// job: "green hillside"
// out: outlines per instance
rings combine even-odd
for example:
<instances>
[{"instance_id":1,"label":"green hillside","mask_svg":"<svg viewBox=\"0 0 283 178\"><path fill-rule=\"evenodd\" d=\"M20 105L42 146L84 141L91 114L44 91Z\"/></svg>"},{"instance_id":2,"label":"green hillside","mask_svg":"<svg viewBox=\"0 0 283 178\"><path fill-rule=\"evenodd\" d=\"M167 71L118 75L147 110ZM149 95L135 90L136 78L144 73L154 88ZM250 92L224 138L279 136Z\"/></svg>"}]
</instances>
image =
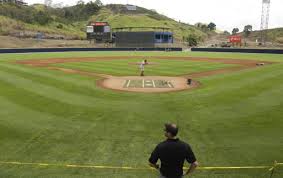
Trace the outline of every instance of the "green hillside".
<instances>
[{"instance_id":1,"label":"green hillside","mask_svg":"<svg viewBox=\"0 0 283 178\"><path fill-rule=\"evenodd\" d=\"M191 35L192 35L201 41L207 37L207 33L202 31L194 26L187 24L178 22L165 16L159 14L152 10L148 10L144 8L138 7L136 11L128 11L124 5L113 5L99 6L92 2L84 4L78 4L74 6L58 8L47 7L39 4L30 6L20 6L9 4L0 4L0 35L20 36L29 37L34 37L38 31L43 32L47 38L81 39L85 39L85 27L88 22L93 21L108 21L113 28L120 27L128 27L132 26L137 27L154 26L171 28L175 35L175 38L180 40Z\"/></svg>"},{"instance_id":2,"label":"green hillside","mask_svg":"<svg viewBox=\"0 0 283 178\"><path fill-rule=\"evenodd\" d=\"M111 25L111 26L115 28L120 27L143 27L147 26L154 27L152 26L162 27L166 27L171 28L174 33L176 38L181 39L190 35L196 35L200 40L206 38L207 34L198 29L194 26L178 22L174 20L167 17L161 15L153 11L151 11L138 7L137 12L133 11L127 12L126 7L121 5L108 5L100 10L98 15L93 16L89 19L92 21L108 21Z\"/></svg>"},{"instance_id":3,"label":"green hillside","mask_svg":"<svg viewBox=\"0 0 283 178\"><path fill-rule=\"evenodd\" d=\"M276 28L274 29L269 29L267 32L267 41L269 41L283 44L283 28ZM254 33L253 31L249 37L249 39L253 40L260 39L261 37L261 31L254 31Z\"/></svg>"},{"instance_id":4,"label":"green hillside","mask_svg":"<svg viewBox=\"0 0 283 178\"><path fill-rule=\"evenodd\" d=\"M47 38L52 38L77 39L81 39L85 38L85 34L79 27L75 27L72 25L62 24L63 28L64 29L57 28L57 26L61 23L55 22L53 22L46 25L32 24L27 23L7 17L3 16L0 16L0 35L4 35L4 36L8 35L13 36L21 36L23 33L24 37L34 37L38 31L43 32Z\"/></svg>"}]
</instances>

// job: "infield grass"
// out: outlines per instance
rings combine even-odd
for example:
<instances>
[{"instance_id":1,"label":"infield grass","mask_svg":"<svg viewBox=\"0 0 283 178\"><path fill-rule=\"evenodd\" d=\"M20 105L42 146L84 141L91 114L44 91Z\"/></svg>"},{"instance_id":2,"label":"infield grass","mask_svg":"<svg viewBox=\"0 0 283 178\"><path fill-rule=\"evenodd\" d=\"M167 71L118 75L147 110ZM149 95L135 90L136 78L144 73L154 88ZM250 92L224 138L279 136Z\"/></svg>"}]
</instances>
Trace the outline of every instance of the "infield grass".
<instances>
[{"instance_id":1,"label":"infield grass","mask_svg":"<svg viewBox=\"0 0 283 178\"><path fill-rule=\"evenodd\" d=\"M155 145L164 139L162 126L166 122L176 122L180 127L180 138L190 143L199 161L202 166L249 166L272 165L274 159L283 162L283 116L283 63L276 63L268 66L245 70L227 74L221 74L200 79L202 86L198 89L173 93L153 94L117 92L96 87L96 78L64 73L43 68L30 67L13 63L15 60L69 57L122 56L156 56L188 56L232 58L236 59L267 60L277 62L282 62L283 55L212 53L130 53L99 52L95 53L44 53L22 54L0 54L0 161L10 161L67 164L90 164L95 165L118 166L147 167L147 160ZM102 177L111 178L146 178L157 177L158 173L154 171L142 170L112 170L39 166L27 165L10 165L0 164L0 177L27 178L50 178L94 178ZM197 171L193 178L264 178L269 177L269 170L241 170ZM283 168L278 168L273 178L281 178L283 174ZM177 61L185 66L184 61Z\"/></svg>"},{"instance_id":2,"label":"infield grass","mask_svg":"<svg viewBox=\"0 0 283 178\"><path fill-rule=\"evenodd\" d=\"M236 65L219 63L217 62L192 61L178 60L169 60L149 58L149 62L150 61L149 65L145 65L145 71L146 75L151 76L175 76L187 74L191 73L208 71L230 67L238 66ZM71 62L59 64L53 64L53 66L56 66L73 69L78 69L84 71L99 73L112 75L119 76L128 76L139 75L140 72L139 65L142 61L141 59L136 59L132 59L124 60L100 60L89 62Z\"/></svg>"}]
</instances>

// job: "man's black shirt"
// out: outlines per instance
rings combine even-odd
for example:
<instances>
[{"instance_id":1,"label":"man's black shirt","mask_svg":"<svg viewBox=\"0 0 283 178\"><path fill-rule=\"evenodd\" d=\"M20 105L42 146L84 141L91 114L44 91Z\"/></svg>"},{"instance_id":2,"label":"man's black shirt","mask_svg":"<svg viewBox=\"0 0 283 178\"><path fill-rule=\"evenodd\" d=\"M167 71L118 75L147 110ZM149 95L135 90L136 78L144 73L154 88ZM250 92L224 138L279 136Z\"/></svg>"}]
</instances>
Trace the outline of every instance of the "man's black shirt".
<instances>
[{"instance_id":1,"label":"man's black shirt","mask_svg":"<svg viewBox=\"0 0 283 178\"><path fill-rule=\"evenodd\" d=\"M169 139L157 145L155 149L152 153L150 159L149 157L149 162L153 164L156 164L159 158L161 161L161 166L160 170L162 175L168 178L178 178L182 176L183 174L183 165L185 160L186 160L190 163L194 163L196 160L195 156L189 144L186 143L178 139Z\"/></svg>"}]
</instances>

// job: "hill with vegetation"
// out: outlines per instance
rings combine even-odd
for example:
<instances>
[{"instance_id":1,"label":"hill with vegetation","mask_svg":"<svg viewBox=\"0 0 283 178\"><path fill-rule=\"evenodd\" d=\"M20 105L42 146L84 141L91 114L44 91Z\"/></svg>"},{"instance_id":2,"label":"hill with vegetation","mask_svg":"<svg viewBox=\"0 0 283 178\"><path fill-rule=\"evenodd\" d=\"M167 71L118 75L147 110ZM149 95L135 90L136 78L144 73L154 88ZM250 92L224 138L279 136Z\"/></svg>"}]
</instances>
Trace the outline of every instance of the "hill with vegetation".
<instances>
[{"instance_id":1,"label":"hill with vegetation","mask_svg":"<svg viewBox=\"0 0 283 178\"><path fill-rule=\"evenodd\" d=\"M125 5L104 5L93 2L85 3L81 1L77 5L68 7L49 7L39 4L28 6L23 6L12 4L0 4L0 35L5 36L22 37L24 38L35 37L39 32L44 33L44 37L48 39L86 39L85 30L85 26L92 21L108 21L113 28L122 27L146 27L150 26L171 28L175 35L175 39L181 41L184 39L192 38L202 42L211 33L215 33L208 30L174 20L158 13L153 10L149 10L138 6L136 11L128 11Z\"/></svg>"},{"instance_id":2,"label":"hill with vegetation","mask_svg":"<svg viewBox=\"0 0 283 178\"><path fill-rule=\"evenodd\" d=\"M197 38L197 40L204 40L208 35L208 33L192 25L186 24L187 23L178 22L165 16L161 15L154 11L145 9L140 7L137 8L137 11L127 11L126 7L122 5L107 5L101 9L99 14L91 17L90 21L106 21L110 23L112 27L116 28L119 27L157 27L165 27L170 28L174 32L175 38L181 40L189 36L193 36Z\"/></svg>"},{"instance_id":3,"label":"hill with vegetation","mask_svg":"<svg viewBox=\"0 0 283 178\"><path fill-rule=\"evenodd\" d=\"M251 31L244 31L236 34L242 36L244 43L242 44L246 46L244 47L250 47L254 48L255 47L274 48L282 48L283 46L283 28L275 28L273 29L269 29L264 31L265 36L265 44L262 44L261 41L263 33L259 30L255 31L249 30Z\"/></svg>"},{"instance_id":4,"label":"hill with vegetation","mask_svg":"<svg viewBox=\"0 0 283 178\"><path fill-rule=\"evenodd\" d=\"M242 47L255 48L282 48L283 46L283 28L279 28L269 29L263 32L267 35L265 39L266 43L264 44L261 43L262 35L262 31L258 30L256 31L252 31L252 25L251 28L250 30L244 30L241 32L239 32L238 28L234 33L234 29L232 33L232 34L227 31L222 32L212 35L209 36L201 45L204 47L215 47L220 46L227 47L227 45L232 45L228 42L229 36L234 35L240 35L242 38Z\"/></svg>"},{"instance_id":5,"label":"hill with vegetation","mask_svg":"<svg viewBox=\"0 0 283 178\"><path fill-rule=\"evenodd\" d=\"M267 41L274 43L278 43L283 44L283 28L276 28L274 29L270 29L266 31L266 37ZM250 40L255 41L257 39L261 39L261 31L253 31L247 38Z\"/></svg>"}]
</instances>

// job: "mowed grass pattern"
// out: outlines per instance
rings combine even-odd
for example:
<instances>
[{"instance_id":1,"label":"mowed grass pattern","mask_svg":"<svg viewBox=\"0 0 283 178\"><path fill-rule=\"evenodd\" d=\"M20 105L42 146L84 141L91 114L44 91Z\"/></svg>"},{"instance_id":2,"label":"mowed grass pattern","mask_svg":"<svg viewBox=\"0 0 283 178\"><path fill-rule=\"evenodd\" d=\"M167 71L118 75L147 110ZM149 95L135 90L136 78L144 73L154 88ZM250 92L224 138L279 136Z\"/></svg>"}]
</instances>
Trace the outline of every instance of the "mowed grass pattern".
<instances>
[{"instance_id":1,"label":"mowed grass pattern","mask_svg":"<svg viewBox=\"0 0 283 178\"><path fill-rule=\"evenodd\" d=\"M88 77L40 68L30 67L12 63L14 60L65 57L69 55L74 56L125 55L125 53L45 53L47 54L0 55L0 161L10 161L69 164L85 164L119 166L147 167L147 160L153 148L163 139L163 122L177 122L180 126L180 138L191 144L202 166L234 166L271 165L274 160L283 161L283 136L282 132L283 122L283 62L267 66L233 73L217 75L201 79L202 87L195 90L162 94L151 94L116 92L96 87L95 83L98 78ZM88 178L98 177L123 178L127 177L146 178L157 177L158 173L154 171L99 170L95 169L34 166L29 165L23 166L8 165L0 164L0 177L26 178L35 177L66 178L73 177ZM217 171L197 171L193 178L261 178L270 176L268 170L222 170ZM218 56L216 53L148 53L144 55L181 55ZM232 54L223 54L235 58L258 59L258 55ZM261 55L262 59L281 62L283 55ZM274 178L281 178L283 174L283 169L279 169L274 173Z\"/></svg>"},{"instance_id":2,"label":"mowed grass pattern","mask_svg":"<svg viewBox=\"0 0 283 178\"><path fill-rule=\"evenodd\" d=\"M175 76L199 72L209 71L224 68L238 66L236 65L219 63L217 62L191 61L187 60L178 60L156 59L152 58L147 61L151 62L153 63L145 66L145 74L149 76ZM128 76L139 75L140 71L139 66L143 59L137 59L133 58L128 60L100 60L89 62L74 62L58 64L53 64L53 66L58 66L66 68L75 69L91 72L100 73L118 76Z\"/></svg>"}]
</instances>

